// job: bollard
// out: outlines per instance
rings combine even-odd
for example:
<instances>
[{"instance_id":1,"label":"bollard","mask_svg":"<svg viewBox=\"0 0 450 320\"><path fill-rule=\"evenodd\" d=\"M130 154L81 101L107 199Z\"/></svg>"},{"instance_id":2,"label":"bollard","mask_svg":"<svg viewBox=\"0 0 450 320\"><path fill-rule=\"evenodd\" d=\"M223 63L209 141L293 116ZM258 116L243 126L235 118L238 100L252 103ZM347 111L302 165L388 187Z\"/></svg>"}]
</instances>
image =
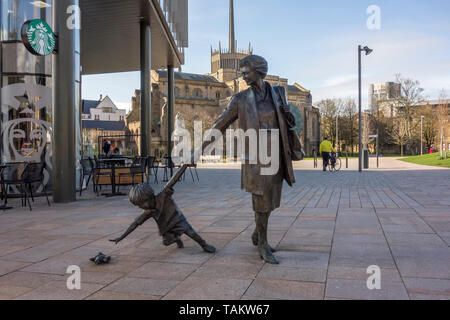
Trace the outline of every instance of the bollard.
<instances>
[{"instance_id":1,"label":"bollard","mask_svg":"<svg viewBox=\"0 0 450 320\"><path fill-rule=\"evenodd\" d=\"M315 150L314 150L313 154L314 158L314 168L317 168L318 167L317 158L317 154Z\"/></svg>"}]
</instances>

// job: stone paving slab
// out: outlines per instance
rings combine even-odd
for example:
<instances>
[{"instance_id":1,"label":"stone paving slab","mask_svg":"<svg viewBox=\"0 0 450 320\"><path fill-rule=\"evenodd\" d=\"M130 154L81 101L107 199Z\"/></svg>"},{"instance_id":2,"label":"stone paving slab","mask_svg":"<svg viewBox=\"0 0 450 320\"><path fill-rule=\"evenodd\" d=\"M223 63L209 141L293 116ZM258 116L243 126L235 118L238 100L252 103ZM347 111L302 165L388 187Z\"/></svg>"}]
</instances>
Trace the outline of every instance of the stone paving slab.
<instances>
[{"instance_id":1,"label":"stone paving slab","mask_svg":"<svg viewBox=\"0 0 450 320\"><path fill-rule=\"evenodd\" d=\"M324 284L311 282L290 281L284 280L261 279L256 279L251 285L244 296L244 297L255 298L255 297L267 299L303 300L314 300L323 299Z\"/></svg>"},{"instance_id":2,"label":"stone paving slab","mask_svg":"<svg viewBox=\"0 0 450 320\"><path fill-rule=\"evenodd\" d=\"M157 296L146 294L140 294L124 292L117 292L105 290L102 290L88 297L87 300L121 300L119 301L126 300L157 300L161 299L161 296Z\"/></svg>"},{"instance_id":3,"label":"stone paving slab","mask_svg":"<svg viewBox=\"0 0 450 320\"><path fill-rule=\"evenodd\" d=\"M279 280L288 280L304 282L314 282L325 283L327 275L327 270L319 268L292 267L288 267L276 265L265 264L259 273L258 278L270 279Z\"/></svg>"},{"instance_id":4,"label":"stone paving slab","mask_svg":"<svg viewBox=\"0 0 450 320\"><path fill-rule=\"evenodd\" d=\"M402 282L387 281L381 283L381 289L379 290L375 289L369 290L366 284L366 279L361 280L345 279L328 279L326 286L326 298L342 298L360 300L405 300L410 299Z\"/></svg>"},{"instance_id":5,"label":"stone paving slab","mask_svg":"<svg viewBox=\"0 0 450 320\"><path fill-rule=\"evenodd\" d=\"M221 278L219 274L214 278L197 276L192 275L182 282L173 290L162 299L175 300L190 300L194 299L207 300L235 300L240 299L252 282L252 280L248 279Z\"/></svg>"},{"instance_id":6,"label":"stone paving slab","mask_svg":"<svg viewBox=\"0 0 450 320\"><path fill-rule=\"evenodd\" d=\"M404 280L405 285L411 298L417 300L450 300L450 280L438 279L414 278L405 277Z\"/></svg>"},{"instance_id":7,"label":"stone paving slab","mask_svg":"<svg viewBox=\"0 0 450 320\"><path fill-rule=\"evenodd\" d=\"M328 269L327 279L336 279L359 280L367 280L368 277L367 268L361 267L353 267L330 265ZM385 281L389 282L393 281L398 282L402 281L400 274L397 269L393 268L380 268L382 277L381 278L383 282Z\"/></svg>"},{"instance_id":8,"label":"stone paving slab","mask_svg":"<svg viewBox=\"0 0 450 320\"><path fill-rule=\"evenodd\" d=\"M20 300L78 300L83 299L87 297L97 291L101 289L104 285L97 284L83 283L80 290L68 290L66 285L66 281L53 281L46 284L28 292L15 298L15 299Z\"/></svg>"},{"instance_id":9,"label":"stone paving slab","mask_svg":"<svg viewBox=\"0 0 450 320\"><path fill-rule=\"evenodd\" d=\"M151 219L117 246L108 240L117 237L142 211L130 205L127 197L103 198L87 190L76 203L47 205L45 199L36 198L32 213L16 199L10 199L14 209L0 213L0 299L142 299L147 300L170 299L214 299L227 300L250 299L450 299L450 170L407 164L394 159L381 159L382 168L361 172L345 170L333 174L312 168L312 162L304 161L295 163L296 184L292 188L284 184L281 205L270 217L268 237L280 261L280 265L268 265L260 259L250 239L255 227L250 195L240 190L240 173L238 165L213 166L207 165L199 166L200 183L188 179L176 185L174 199L198 233L218 249L215 254L207 254L192 240L183 235L184 249L163 246L156 224ZM68 290L66 285L68 265L78 265L81 269L82 290ZM366 282L368 277L367 268L372 265L380 266L381 290L368 290ZM98 266L88 260L100 251L113 257L110 264ZM350 160L350 168L354 168L356 161ZM152 184L156 191L163 186Z\"/></svg>"},{"instance_id":10,"label":"stone paving slab","mask_svg":"<svg viewBox=\"0 0 450 320\"><path fill-rule=\"evenodd\" d=\"M125 293L140 294L147 294L157 296L163 296L167 294L180 283L180 281L174 280L148 279L144 278L140 278L124 277L111 284L104 289L109 291Z\"/></svg>"}]
</instances>

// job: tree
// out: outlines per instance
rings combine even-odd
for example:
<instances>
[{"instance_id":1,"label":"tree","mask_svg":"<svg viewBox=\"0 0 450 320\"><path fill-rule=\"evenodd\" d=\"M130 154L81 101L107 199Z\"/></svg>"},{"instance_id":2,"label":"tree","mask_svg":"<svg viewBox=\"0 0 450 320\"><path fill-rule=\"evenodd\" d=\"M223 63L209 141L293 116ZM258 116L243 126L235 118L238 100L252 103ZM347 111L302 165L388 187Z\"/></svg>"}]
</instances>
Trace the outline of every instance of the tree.
<instances>
[{"instance_id":1,"label":"tree","mask_svg":"<svg viewBox=\"0 0 450 320\"><path fill-rule=\"evenodd\" d=\"M338 100L334 99L327 99L319 102L317 105L320 109L321 119L322 134L327 137L330 142L334 145L336 138L336 118L339 114L339 106L340 104Z\"/></svg>"},{"instance_id":2,"label":"tree","mask_svg":"<svg viewBox=\"0 0 450 320\"><path fill-rule=\"evenodd\" d=\"M441 157L444 156L443 152L443 146L445 143L445 138L446 134L449 130L449 125L448 121L449 115L449 105L447 97L445 90L442 90L440 95L439 102L438 106L435 113L436 115L436 125L438 132L439 139L440 145L439 150L440 148ZM447 157L447 150L445 151L445 157Z\"/></svg>"},{"instance_id":3,"label":"tree","mask_svg":"<svg viewBox=\"0 0 450 320\"><path fill-rule=\"evenodd\" d=\"M397 81L400 85L400 95L395 101L395 107L397 114L397 116L403 120L402 122L405 127L407 137L409 143L414 143L413 138L413 133L414 129L418 126L418 122L413 123L414 114L417 106L421 104L423 100L422 94L424 90L420 86L419 81L407 78L403 78L399 73L396 76Z\"/></svg>"},{"instance_id":4,"label":"tree","mask_svg":"<svg viewBox=\"0 0 450 320\"><path fill-rule=\"evenodd\" d=\"M403 156L403 146L409 141L408 134L408 128L406 119L400 118L399 118L395 120L394 121L392 129L392 140L395 144L400 145L401 153L402 158Z\"/></svg>"},{"instance_id":5,"label":"tree","mask_svg":"<svg viewBox=\"0 0 450 320\"><path fill-rule=\"evenodd\" d=\"M419 119L423 116L422 124L422 137L426 147L429 150L433 144L435 144L436 135L437 131L437 127L435 119L435 113L432 106L428 105L423 107L418 111L418 115Z\"/></svg>"},{"instance_id":6,"label":"tree","mask_svg":"<svg viewBox=\"0 0 450 320\"><path fill-rule=\"evenodd\" d=\"M353 156L354 148L355 131L354 128L356 127L355 122L355 117L357 113L357 109L355 100L351 98L348 98L343 101L342 115L341 128L340 132L342 132L341 137L346 143L346 145L351 145L351 152Z\"/></svg>"},{"instance_id":7,"label":"tree","mask_svg":"<svg viewBox=\"0 0 450 320\"><path fill-rule=\"evenodd\" d=\"M394 119L391 112L383 110L382 107L388 106L388 104L381 104L383 105L378 104L377 108L372 111L372 119L371 128L373 131L378 133L379 151L380 154L383 154L385 145L392 142L391 136Z\"/></svg>"}]
</instances>

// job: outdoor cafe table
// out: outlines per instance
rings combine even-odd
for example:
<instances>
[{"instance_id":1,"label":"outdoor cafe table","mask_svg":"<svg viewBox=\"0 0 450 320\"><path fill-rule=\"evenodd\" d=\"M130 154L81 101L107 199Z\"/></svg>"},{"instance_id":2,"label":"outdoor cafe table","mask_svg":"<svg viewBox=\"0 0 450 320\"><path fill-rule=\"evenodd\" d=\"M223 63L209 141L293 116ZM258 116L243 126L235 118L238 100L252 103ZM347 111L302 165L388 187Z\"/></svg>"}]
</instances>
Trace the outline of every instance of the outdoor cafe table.
<instances>
[{"instance_id":1,"label":"outdoor cafe table","mask_svg":"<svg viewBox=\"0 0 450 320\"><path fill-rule=\"evenodd\" d=\"M125 193L117 192L116 193L116 188L115 175L116 165L119 163L125 163L129 159L127 158L113 158L109 159L99 159L99 162L106 164L111 170L111 178L112 192L110 193L103 193L102 195L106 196L107 197L121 196L126 195Z\"/></svg>"}]
</instances>

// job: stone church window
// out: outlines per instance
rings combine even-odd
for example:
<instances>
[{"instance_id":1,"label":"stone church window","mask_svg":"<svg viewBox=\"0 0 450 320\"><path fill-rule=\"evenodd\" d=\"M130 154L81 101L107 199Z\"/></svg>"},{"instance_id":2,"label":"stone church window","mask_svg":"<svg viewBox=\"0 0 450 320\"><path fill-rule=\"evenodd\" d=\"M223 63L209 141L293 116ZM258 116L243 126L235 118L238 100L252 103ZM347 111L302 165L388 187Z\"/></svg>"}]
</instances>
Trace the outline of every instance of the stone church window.
<instances>
[{"instance_id":1,"label":"stone church window","mask_svg":"<svg viewBox=\"0 0 450 320\"><path fill-rule=\"evenodd\" d=\"M218 90L216 93L216 99L221 99L221 94Z\"/></svg>"},{"instance_id":2,"label":"stone church window","mask_svg":"<svg viewBox=\"0 0 450 320\"><path fill-rule=\"evenodd\" d=\"M181 90L177 87L175 87L174 92L175 92L175 96L178 97L180 97L181 96L180 91Z\"/></svg>"},{"instance_id":3,"label":"stone church window","mask_svg":"<svg viewBox=\"0 0 450 320\"><path fill-rule=\"evenodd\" d=\"M203 95L202 90L197 88L198 89L195 89L193 93L194 97L203 97Z\"/></svg>"}]
</instances>

